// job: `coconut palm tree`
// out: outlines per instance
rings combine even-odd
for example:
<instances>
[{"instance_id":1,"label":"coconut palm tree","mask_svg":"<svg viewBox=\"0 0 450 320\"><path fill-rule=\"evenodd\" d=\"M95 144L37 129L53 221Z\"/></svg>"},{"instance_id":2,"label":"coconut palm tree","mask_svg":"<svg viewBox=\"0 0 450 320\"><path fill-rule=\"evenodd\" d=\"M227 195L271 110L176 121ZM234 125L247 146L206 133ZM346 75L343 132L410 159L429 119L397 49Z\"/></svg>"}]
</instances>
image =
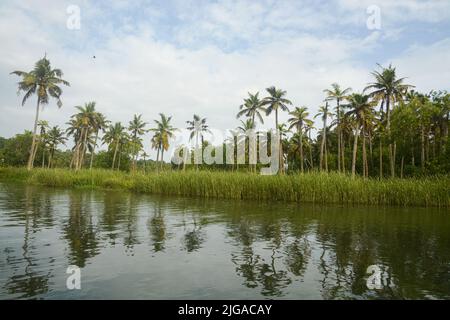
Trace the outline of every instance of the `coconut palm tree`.
<instances>
[{"instance_id":1,"label":"coconut palm tree","mask_svg":"<svg viewBox=\"0 0 450 320\"><path fill-rule=\"evenodd\" d=\"M326 144L327 138L327 122L328 118L332 116L332 114L329 110L328 102L326 102L325 106L321 106L320 105L318 114L316 114L315 118L320 116L322 120L323 124L322 136L322 140L320 149L320 153L319 168L321 170L325 169L325 171L328 171L327 152ZM325 157L325 162L324 160Z\"/></svg>"},{"instance_id":2,"label":"coconut palm tree","mask_svg":"<svg viewBox=\"0 0 450 320\"><path fill-rule=\"evenodd\" d=\"M196 148L198 151L199 145L199 136L201 139L201 145L203 148L204 140L204 133L212 133L209 129L209 127L206 123L207 118L202 118L194 113L193 120L191 121L185 121L188 125L187 130L191 131L190 136L190 140L192 140L195 136L196 140ZM198 171L198 161L196 161L196 168Z\"/></svg>"},{"instance_id":3,"label":"coconut palm tree","mask_svg":"<svg viewBox=\"0 0 450 320\"><path fill-rule=\"evenodd\" d=\"M307 107L302 106L304 107L296 107L293 111L289 113L292 117L288 119L289 125L290 123L289 130L290 130L295 127L299 136L297 140L299 144L300 164L302 174L304 171L304 166L303 143L303 130L305 121L309 115L307 111Z\"/></svg>"},{"instance_id":4,"label":"coconut palm tree","mask_svg":"<svg viewBox=\"0 0 450 320\"><path fill-rule=\"evenodd\" d=\"M281 138L278 131L279 126L278 119L278 110L285 111L289 111L288 105L292 105L291 101L285 98L287 93L283 90L279 89L273 86L266 89L270 96L265 97L262 102L262 106L266 106L266 115L270 115L273 112L275 112L275 130L277 130L278 138L278 143L279 157L280 173L284 173L284 167L282 164L282 156L283 152L282 151Z\"/></svg>"},{"instance_id":5,"label":"coconut palm tree","mask_svg":"<svg viewBox=\"0 0 450 320\"><path fill-rule=\"evenodd\" d=\"M386 126L389 142L389 152L391 175L393 178L395 175L395 163L393 146L390 135L390 126L391 108L395 106L395 103L401 101L407 92L409 88L415 87L404 83L406 78L398 78L396 72L396 68L391 65L385 68L378 64L382 71L374 71L371 73L375 79L375 81L368 84L364 90L364 92L370 91L369 95L377 101L381 101L381 110L385 106L385 111L382 118L386 121Z\"/></svg>"},{"instance_id":6,"label":"coconut palm tree","mask_svg":"<svg viewBox=\"0 0 450 320\"><path fill-rule=\"evenodd\" d=\"M145 126L148 124L142 120L142 116L141 114L139 115L134 115L134 116L133 120L129 122L129 125L128 130L130 131L131 137L132 146L133 164L133 169L136 169L136 165L137 159L140 149L142 149L142 141L141 136L145 134L146 130L145 131Z\"/></svg>"},{"instance_id":7,"label":"coconut palm tree","mask_svg":"<svg viewBox=\"0 0 450 320\"><path fill-rule=\"evenodd\" d=\"M105 133L103 137L103 143L104 143L108 144L109 148L114 151L112 165L112 169L114 169L115 168L116 160L119 149L121 143L125 133L124 131L125 129L120 122L116 122L114 125L110 125Z\"/></svg>"},{"instance_id":8,"label":"coconut palm tree","mask_svg":"<svg viewBox=\"0 0 450 320\"><path fill-rule=\"evenodd\" d=\"M92 169L95 152L97 145L100 131L104 133L106 129L110 122L102 113L96 111L93 125L93 129L95 132L95 137L91 154L90 161L90 169Z\"/></svg>"},{"instance_id":9,"label":"coconut palm tree","mask_svg":"<svg viewBox=\"0 0 450 320\"><path fill-rule=\"evenodd\" d=\"M161 150L161 162L160 166L162 170L164 159L163 160L164 152L168 150L170 145L170 140L174 135L174 133L177 129L172 126L170 122L172 118L171 116L168 117L162 113L160 113L160 120L154 120L155 124L156 124L156 128L151 129L151 131L155 132L156 140L159 144L158 145L158 151Z\"/></svg>"},{"instance_id":10,"label":"coconut palm tree","mask_svg":"<svg viewBox=\"0 0 450 320\"><path fill-rule=\"evenodd\" d=\"M60 69L52 69L50 62L45 56L35 63L34 69L29 72L19 71L13 71L12 74L22 77L18 84L18 92L23 92L25 93L22 100L22 107L30 97L35 94L37 95L36 113L35 118L32 142L27 168L30 171L33 167L35 154L37 130L39 117L40 106L48 104L51 97L56 99L58 108L62 106L61 96L62 92L60 85L71 85L67 81L62 79L63 73Z\"/></svg>"},{"instance_id":11,"label":"coconut palm tree","mask_svg":"<svg viewBox=\"0 0 450 320\"><path fill-rule=\"evenodd\" d=\"M54 157L54 153L57 148L59 144L65 144L67 140L65 136L64 131L58 126L54 126L48 133L48 140L50 148L50 152L48 164L48 168L52 167Z\"/></svg>"},{"instance_id":12,"label":"coconut palm tree","mask_svg":"<svg viewBox=\"0 0 450 320\"><path fill-rule=\"evenodd\" d=\"M80 130L80 134L79 138L75 147L74 156L74 161L75 169L80 170L84 162L84 158L87 151L89 147L89 142L91 142L91 135L95 129L96 125L97 115L95 108L96 102L89 102L84 104L84 106L77 106L75 107L79 112L71 117L74 118Z\"/></svg>"},{"instance_id":13,"label":"coconut palm tree","mask_svg":"<svg viewBox=\"0 0 450 320\"><path fill-rule=\"evenodd\" d=\"M363 139L363 153L365 154L365 137L366 120L369 115L373 112L373 103L369 101L370 97L369 95L354 93L348 99L349 103L345 106L350 109L345 115L353 116L354 120L355 131L354 136L353 154L352 161L352 177L355 177L356 169L356 161L358 141L359 131L361 128ZM364 168L364 176L366 176L366 171ZM363 163L363 167L366 165Z\"/></svg>"},{"instance_id":14,"label":"coconut palm tree","mask_svg":"<svg viewBox=\"0 0 450 320\"><path fill-rule=\"evenodd\" d=\"M262 106L262 102L259 98L259 92L258 92L255 94L248 93L248 98L244 99L244 104L240 105L239 110L240 110L237 115L237 119L243 116L245 116L252 120L253 126L255 126L255 117L257 117L261 123L265 123L261 114L262 112L266 112L265 108Z\"/></svg>"},{"instance_id":15,"label":"coconut palm tree","mask_svg":"<svg viewBox=\"0 0 450 320\"><path fill-rule=\"evenodd\" d=\"M335 83L331 84L331 89L325 89L324 91L327 95L326 101L336 101L336 123L338 146L338 171L341 171L341 160L344 164L344 152L342 146L342 135L340 123L340 114L341 116L340 103L351 93L351 88L342 89L339 84ZM345 168L343 164L342 166L343 172L345 172Z\"/></svg>"}]
</instances>

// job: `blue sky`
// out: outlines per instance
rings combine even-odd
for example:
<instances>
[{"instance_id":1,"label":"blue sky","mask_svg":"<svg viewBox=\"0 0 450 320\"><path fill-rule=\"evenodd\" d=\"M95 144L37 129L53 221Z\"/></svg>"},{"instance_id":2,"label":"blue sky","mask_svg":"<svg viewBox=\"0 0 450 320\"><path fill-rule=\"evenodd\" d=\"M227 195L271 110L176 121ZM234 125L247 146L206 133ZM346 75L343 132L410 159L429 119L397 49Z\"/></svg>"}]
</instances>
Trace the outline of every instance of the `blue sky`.
<instances>
[{"instance_id":1,"label":"blue sky","mask_svg":"<svg viewBox=\"0 0 450 320\"><path fill-rule=\"evenodd\" d=\"M35 103L31 101L23 108L19 108L20 100L16 94L16 79L8 73L17 69L29 70L46 51L55 67L61 68L72 85L63 92L64 107L57 111L53 102L45 108L42 116L53 124L64 125L76 105L95 99L99 108L112 120L127 123L134 113L142 113L145 120L150 123L161 112L173 115L176 126L182 128L195 112L207 118L211 126L220 130L231 129L239 125L234 115L248 91L256 92L272 85L284 88L295 106L307 105L312 116L324 99L323 90L335 82L359 92L370 79L370 72L379 63L386 65L393 62L400 76L404 76L421 91L433 89L450 89L450 0L362 0L306 1L245 0L101 1L76 0L64 1L40 0L2 1L0 5L0 41L3 45L0 60L0 108L6 116L0 119L0 136L10 136L32 126ZM81 27L78 31L66 28L68 5L77 5L80 9ZM373 4L380 9L381 25L380 30L368 30L366 23L368 17L367 8ZM263 126L270 126L274 120L269 117Z\"/></svg>"}]
</instances>

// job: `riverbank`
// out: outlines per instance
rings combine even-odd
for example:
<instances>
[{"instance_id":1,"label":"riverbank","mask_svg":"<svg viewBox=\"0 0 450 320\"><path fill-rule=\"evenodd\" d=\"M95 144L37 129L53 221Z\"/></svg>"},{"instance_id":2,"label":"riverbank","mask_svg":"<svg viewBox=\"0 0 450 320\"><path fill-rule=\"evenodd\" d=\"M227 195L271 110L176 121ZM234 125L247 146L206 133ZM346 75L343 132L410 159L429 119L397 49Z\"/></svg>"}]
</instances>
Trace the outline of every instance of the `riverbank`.
<instances>
[{"instance_id":1,"label":"riverbank","mask_svg":"<svg viewBox=\"0 0 450 320\"><path fill-rule=\"evenodd\" d=\"M350 176L334 173L312 173L277 176L264 176L246 173L190 171L185 172L173 171L158 173L129 173L106 170L82 170L77 172L66 169L35 169L30 172L20 168L0 168L0 181L21 181L33 185L42 185L50 187L87 188L111 188L143 193L195 197L252 200L266 200L296 202L300 203L339 204L391 205L404 206L429 206L450 207L450 176L420 178L396 179L365 179L358 177L353 180Z\"/></svg>"}]
</instances>

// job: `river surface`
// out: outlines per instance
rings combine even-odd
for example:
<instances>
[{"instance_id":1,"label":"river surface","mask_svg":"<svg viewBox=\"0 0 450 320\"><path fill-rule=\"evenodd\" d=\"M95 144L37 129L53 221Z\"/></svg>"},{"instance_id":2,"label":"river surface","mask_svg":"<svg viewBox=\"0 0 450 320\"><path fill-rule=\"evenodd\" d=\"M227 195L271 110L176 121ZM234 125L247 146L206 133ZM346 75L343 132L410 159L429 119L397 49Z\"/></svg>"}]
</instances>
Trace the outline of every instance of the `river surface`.
<instances>
[{"instance_id":1,"label":"river surface","mask_svg":"<svg viewBox=\"0 0 450 320\"><path fill-rule=\"evenodd\" d=\"M450 299L450 213L449 209L423 208L319 206L282 203L196 199L135 194L118 191L66 190L4 183L0 185L0 299L307 299Z\"/></svg>"}]
</instances>

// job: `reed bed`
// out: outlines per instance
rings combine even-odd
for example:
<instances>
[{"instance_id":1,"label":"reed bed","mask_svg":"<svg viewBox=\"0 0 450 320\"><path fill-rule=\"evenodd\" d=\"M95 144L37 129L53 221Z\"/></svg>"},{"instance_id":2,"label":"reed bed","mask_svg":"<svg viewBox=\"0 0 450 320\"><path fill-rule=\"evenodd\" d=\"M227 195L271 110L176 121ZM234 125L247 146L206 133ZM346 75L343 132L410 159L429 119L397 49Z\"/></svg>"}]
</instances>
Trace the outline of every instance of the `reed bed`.
<instances>
[{"instance_id":1,"label":"reed bed","mask_svg":"<svg viewBox=\"0 0 450 320\"><path fill-rule=\"evenodd\" d=\"M170 171L158 173L129 173L107 170L87 170L73 171L65 169L36 169L30 172L23 169L9 168L0 168L0 181L9 180L25 181L30 184L55 187L98 188L116 188L137 192L155 194L210 198L296 202L301 202L324 204L348 204L450 207L450 176L440 176L421 178L389 179L380 180L376 179L365 179L358 177L353 179L349 176L336 173L312 173L277 176L264 176L246 173L195 171Z\"/></svg>"}]
</instances>

